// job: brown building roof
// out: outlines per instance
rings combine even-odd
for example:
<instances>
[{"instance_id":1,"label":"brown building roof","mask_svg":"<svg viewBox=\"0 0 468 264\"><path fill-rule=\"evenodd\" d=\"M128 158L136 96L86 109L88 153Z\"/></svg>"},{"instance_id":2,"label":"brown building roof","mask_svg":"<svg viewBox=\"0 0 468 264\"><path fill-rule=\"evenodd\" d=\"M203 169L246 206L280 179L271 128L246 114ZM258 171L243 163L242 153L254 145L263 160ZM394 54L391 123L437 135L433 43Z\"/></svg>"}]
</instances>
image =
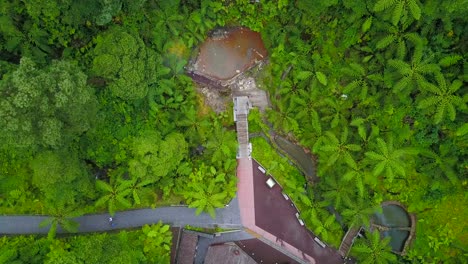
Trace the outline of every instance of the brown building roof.
<instances>
[{"instance_id":1,"label":"brown building roof","mask_svg":"<svg viewBox=\"0 0 468 264\"><path fill-rule=\"evenodd\" d=\"M171 227L170 229L172 233L172 237L171 254L171 262L169 263L175 263L176 256L178 247L178 245L181 233L181 228L179 227Z\"/></svg>"},{"instance_id":2,"label":"brown building roof","mask_svg":"<svg viewBox=\"0 0 468 264\"><path fill-rule=\"evenodd\" d=\"M271 177L266 175L257 168L261 165L252 159L253 165L254 206L255 210L255 225L274 236L276 241L272 241L281 244L288 244L306 254L314 258L315 262L320 264L335 263L343 263L343 260L336 250L327 246L324 248L314 241L315 237L310 231L300 224L296 216L297 210L290 200L286 200L283 195L281 186L278 183L271 188L265 182Z\"/></svg>"},{"instance_id":3,"label":"brown building roof","mask_svg":"<svg viewBox=\"0 0 468 264\"><path fill-rule=\"evenodd\" d=\"M192 264L194 259L195 254L198 240L198 236L195 234L182 231L182 234L181 239L179 245L176 261L176 263L181 264Z\"/></svg>"},{"instance_id":4,"label":"brown building roof","mask_svg":"<svg viewBox=\"0 0 468 264\"><path fill-rule=\"evenodd\" d=\"M213 245L209 247L205 259L204 264L221 264L219 263L228 264L256 264L258 263L247 254L237 245L233 243L224 243L226 244Z\"/></svg>"},{"instance_id":5,"label":"brown building roof","mask_svg":"<svg viewBox=\"0 0 468 264\"><path fill-rule=\"evenodd\" d=\"M249 239L247 240L237 241L236 243L241 249L258 263L285 264L294 264L299 263L293 259L270 246L258 239Z\"/></svg>"}]
</instances>

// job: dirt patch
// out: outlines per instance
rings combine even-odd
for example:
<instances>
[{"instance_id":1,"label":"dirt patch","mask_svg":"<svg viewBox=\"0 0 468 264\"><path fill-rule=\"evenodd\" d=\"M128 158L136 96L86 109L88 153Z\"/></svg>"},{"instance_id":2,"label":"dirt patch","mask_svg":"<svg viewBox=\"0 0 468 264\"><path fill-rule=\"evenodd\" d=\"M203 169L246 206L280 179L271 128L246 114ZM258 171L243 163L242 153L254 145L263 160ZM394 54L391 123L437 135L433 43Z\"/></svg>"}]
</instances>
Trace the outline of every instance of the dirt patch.
<instances>
[{"instance_id":1,"label":"dirt patch","mask_svg":"<svg viewBox=\"0 0 468 264\"><path fill-rule=\"evenodd\" d=\"M197 92L203 96L205 105L209 106L211 109L217 113L220 113L226 111L229 104L231 100L230 96L223 95L223 93L218 89L214 89L207 86L205 86L197 85L196 88Z\"/></svg>"}]
</instances>

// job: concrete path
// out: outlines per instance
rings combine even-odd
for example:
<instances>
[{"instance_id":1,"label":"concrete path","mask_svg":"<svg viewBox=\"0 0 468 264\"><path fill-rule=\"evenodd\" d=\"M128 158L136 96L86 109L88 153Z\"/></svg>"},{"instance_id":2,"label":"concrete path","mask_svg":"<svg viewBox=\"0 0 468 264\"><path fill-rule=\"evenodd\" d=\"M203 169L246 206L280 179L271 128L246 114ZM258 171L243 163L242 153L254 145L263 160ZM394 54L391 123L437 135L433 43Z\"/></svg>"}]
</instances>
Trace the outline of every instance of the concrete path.
<instances>
[{"instance_id":1,"label":"concrete path","mask_svg":"<svg viewBox=\"0 0 468 264\"><path fill-rule=\"evenodd\" d=\"M212 219L208 214L203 213L198 216L195 215L195 209L184 207L164 207L153 209L143 209L117 212L114 217L114 227L109 226L109 214L100 214L86 215L73 219L80 224L78 233L97 232L140 227L146 224L152 224L161 221L172 226L179 227L183 227L187 225L212 228L217 226L223 228L242 228L237 197L235 197L226 208L216 209L216 218ZM31 234L47 234L50 227L40 228L39 224L49 216L33 216L23 215L21 216L0 216L0 235ZM59 228L57 233L67 233Z\"/></svg>"}]
</instances>

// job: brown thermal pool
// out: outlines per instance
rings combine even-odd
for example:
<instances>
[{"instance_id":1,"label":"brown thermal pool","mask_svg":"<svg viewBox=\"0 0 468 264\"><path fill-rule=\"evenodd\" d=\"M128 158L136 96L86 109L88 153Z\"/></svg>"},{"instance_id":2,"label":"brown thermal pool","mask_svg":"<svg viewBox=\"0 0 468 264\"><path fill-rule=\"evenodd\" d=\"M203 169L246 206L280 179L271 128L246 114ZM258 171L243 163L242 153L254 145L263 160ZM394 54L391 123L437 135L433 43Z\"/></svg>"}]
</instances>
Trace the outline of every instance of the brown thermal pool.
<instances>
[{"instance_id":1,"label":"brown thermal pool","mask_svg":"<svg viewBox=\"0 0 468 264\"><path fill-rule=\"evenodd\" d=\"M203 75L209 78L224 81L232 78L255 65L259 61L263 60L267 56L267 52L264 46L263 42L259 33L243 27L231 29L219 29L213 32L209 38L200 46L199 53L193 66L193 70L198 74Z\"/></svg>"}]
</instances>

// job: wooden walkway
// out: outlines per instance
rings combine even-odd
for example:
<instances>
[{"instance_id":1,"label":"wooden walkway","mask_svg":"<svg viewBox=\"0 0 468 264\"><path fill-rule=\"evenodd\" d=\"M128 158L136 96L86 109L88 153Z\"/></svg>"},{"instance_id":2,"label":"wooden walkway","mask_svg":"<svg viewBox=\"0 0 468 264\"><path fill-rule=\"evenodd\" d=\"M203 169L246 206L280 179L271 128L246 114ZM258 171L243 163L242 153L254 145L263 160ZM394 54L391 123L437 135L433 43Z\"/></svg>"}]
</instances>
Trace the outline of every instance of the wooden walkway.
<instances>
[{"instance_id":1,"label":"wooden walkway","mask_svg":"<svg viewBox=\"0 0 468 264\"><path fill-rule=\"evenodd\" d=\"M249 142L248 125L248 116L249 110L251 106L249 99L245 95L240 97L234 97L234 120L236 123L238 146L237 158L251 158L251 146Z\"/></svg>"},{"instance_id":2,"label":"wooden walkway","mask_svg":"<svg viewBox=\"0 0 468 264\"><path fill-rule=\"evenodd\" d=\"M347 257L356 237L359 233L361 230L362 229L352 228L350 229L349 229L343 238L339 248L339 254L343 257Z\"/></svg>"}]
</instances>

